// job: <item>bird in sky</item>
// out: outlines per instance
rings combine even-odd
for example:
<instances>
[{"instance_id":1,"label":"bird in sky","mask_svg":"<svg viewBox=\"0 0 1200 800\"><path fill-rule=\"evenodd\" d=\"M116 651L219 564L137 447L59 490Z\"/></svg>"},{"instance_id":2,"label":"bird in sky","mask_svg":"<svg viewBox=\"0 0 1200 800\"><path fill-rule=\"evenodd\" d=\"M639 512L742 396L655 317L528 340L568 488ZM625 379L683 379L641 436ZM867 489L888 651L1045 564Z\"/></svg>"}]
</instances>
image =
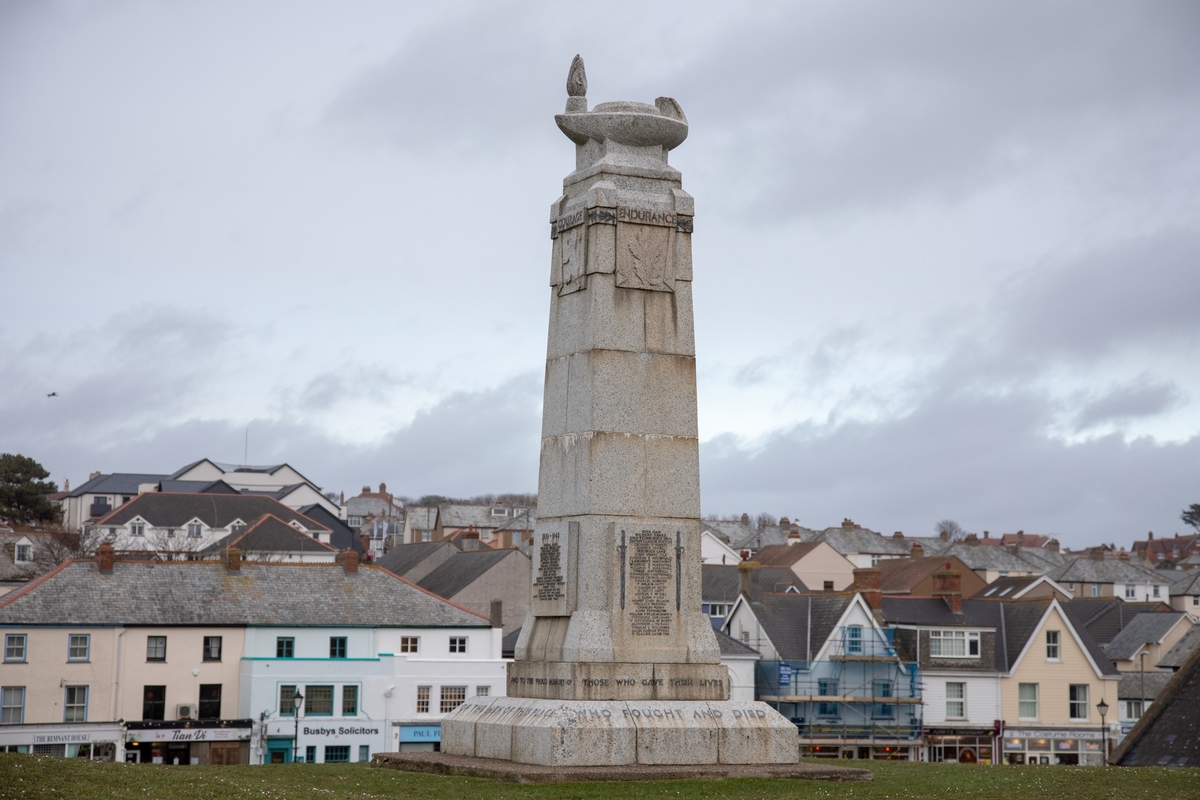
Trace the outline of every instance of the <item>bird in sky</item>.
<instances>
[{"instance_id":1,"label":"bird in sky","mask_svg":"<svg viewBox=\"0 0 1200 800\"><path fill-rule=\"evenodd\" d=\"M57 397L59 393L55 392L47 393L47 397Z\"/></svg>"}]
</instances>

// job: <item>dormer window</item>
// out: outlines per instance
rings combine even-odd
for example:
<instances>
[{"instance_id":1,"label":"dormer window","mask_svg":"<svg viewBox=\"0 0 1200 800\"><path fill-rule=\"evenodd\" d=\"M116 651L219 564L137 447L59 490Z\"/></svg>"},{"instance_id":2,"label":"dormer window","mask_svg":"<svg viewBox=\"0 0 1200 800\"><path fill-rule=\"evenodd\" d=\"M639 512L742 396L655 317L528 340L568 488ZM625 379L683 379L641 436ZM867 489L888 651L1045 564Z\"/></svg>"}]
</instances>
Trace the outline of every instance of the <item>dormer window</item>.
<instances>
[{"instance_id":1,"label":"dormer window","mask_svg":"<svg viewBox=\"0 0 1200 800\"><path fill-rule=\"evenodd\" d=\"M980 656L980 635L978 631L947 630L935 630L929 632L930 652L930 657L953 658L974 658Z\"/></svg>"},{"instance_id":2,"label":"dormer window","mask_svg":"<svg viewBox=\"0 0 1200 800\"><path fill-rule=\"evenodd\" d=\"M508 509L503 507L493 507L491 510L491 516L496 517L508 517Z\"/></svg>"},{"instance_id":3,"label":"dormer window","mask_svg":"<svg viewBox=\"0 0 1200 800\"><path fill-rule=\"evenodd\" d=\"M14 559L16 563L29 563L33 561L32 552L32 546L29 544L18 544L15 546Z\"/></svg>"},{"instance_id":4,"label":"dormer window","mask_svg":"<svg viewBox=\"0 0 1200 800\"><path fill-rule=\"evenodd\" d=\"M130 525L130 535L134 537L145 537L145 524L142 522L132 522Z\"/></svg>"},{"instance_id":5,"label":"dormer window","mask_svg":"<svg viewBox=\"0 0 1200 800\"><path fill-rule=\"evenodd\" d=\"M187 526L187 534L188 538L200 538L203 534L203 523L199 522L189 522Z\"/></svg>"}]
</instances>

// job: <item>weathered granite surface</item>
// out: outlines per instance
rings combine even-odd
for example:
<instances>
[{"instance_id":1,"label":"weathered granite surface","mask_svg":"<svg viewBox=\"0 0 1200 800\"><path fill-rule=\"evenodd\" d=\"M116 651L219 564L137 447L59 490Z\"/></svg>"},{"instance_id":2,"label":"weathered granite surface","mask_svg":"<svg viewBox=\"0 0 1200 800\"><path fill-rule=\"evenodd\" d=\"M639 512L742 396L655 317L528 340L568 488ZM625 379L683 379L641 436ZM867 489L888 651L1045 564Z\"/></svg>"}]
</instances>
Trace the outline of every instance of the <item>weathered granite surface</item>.
<instances>
[{"instance_id":1,"label":"weathered granite surface","mask_svg":"<svg viewBox=\"0 0 1200 800\"><path fill-rule=\"evenodd\" d=\"M454 755L504 759L523 763L556 766L655 764L747 764L792 763L798 761L799 743L796 726L763 703L736 703L728 701L569 701L503 697L472 698L442 722L442 752Z\"/></svg>"}]
</instances>

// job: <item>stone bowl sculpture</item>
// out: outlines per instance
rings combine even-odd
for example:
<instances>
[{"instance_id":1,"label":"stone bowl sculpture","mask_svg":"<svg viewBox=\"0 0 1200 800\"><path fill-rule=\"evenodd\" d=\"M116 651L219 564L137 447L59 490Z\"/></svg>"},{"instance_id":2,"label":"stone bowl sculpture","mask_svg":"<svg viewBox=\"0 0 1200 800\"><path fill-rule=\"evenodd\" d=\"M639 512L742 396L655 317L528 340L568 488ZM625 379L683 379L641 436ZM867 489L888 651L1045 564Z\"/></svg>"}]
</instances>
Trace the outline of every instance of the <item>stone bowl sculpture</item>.
<instances>
[{"instance_id":1,"label":"stone bowl sculpture","mask_svg":"<svg viewBox=\"0 0 1200 800\"><path fill-rule=\"evenodd\" d=\"M567 82L569 96L565 113L556 115L555 120L561 131L576 144L583 145L589 140L600 142L607 140L624 145L641 147L660 146L669 151L680 145L688 135L688 122L678 102L672 98L660 97L652 104L628 101L605 102L588 111L586 105L586 77L582 59L577 55L572 63Z\"/></svg>"}]
</instances>

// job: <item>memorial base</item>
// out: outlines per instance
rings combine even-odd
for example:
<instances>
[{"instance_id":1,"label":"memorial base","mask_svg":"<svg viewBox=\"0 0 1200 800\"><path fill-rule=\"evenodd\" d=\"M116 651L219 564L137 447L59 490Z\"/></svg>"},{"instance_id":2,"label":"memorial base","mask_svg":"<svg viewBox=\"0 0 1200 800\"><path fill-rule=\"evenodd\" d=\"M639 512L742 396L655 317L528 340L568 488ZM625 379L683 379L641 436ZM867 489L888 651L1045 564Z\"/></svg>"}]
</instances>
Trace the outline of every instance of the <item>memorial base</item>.
<instances>
[{"instance_id":1,"label":"memorial base","mask_svg":"<svg viewBox=\"0 0 1200 800\"><path fill-rule=\"evenodd\" d=\"M441 722L441 751L450 754L548 766L689 765L718 764L790 764L799 761L799 741L796 726L762 702L702 701L572 701L501 697L470 698Z\"/></svg>"}]
</instances>

